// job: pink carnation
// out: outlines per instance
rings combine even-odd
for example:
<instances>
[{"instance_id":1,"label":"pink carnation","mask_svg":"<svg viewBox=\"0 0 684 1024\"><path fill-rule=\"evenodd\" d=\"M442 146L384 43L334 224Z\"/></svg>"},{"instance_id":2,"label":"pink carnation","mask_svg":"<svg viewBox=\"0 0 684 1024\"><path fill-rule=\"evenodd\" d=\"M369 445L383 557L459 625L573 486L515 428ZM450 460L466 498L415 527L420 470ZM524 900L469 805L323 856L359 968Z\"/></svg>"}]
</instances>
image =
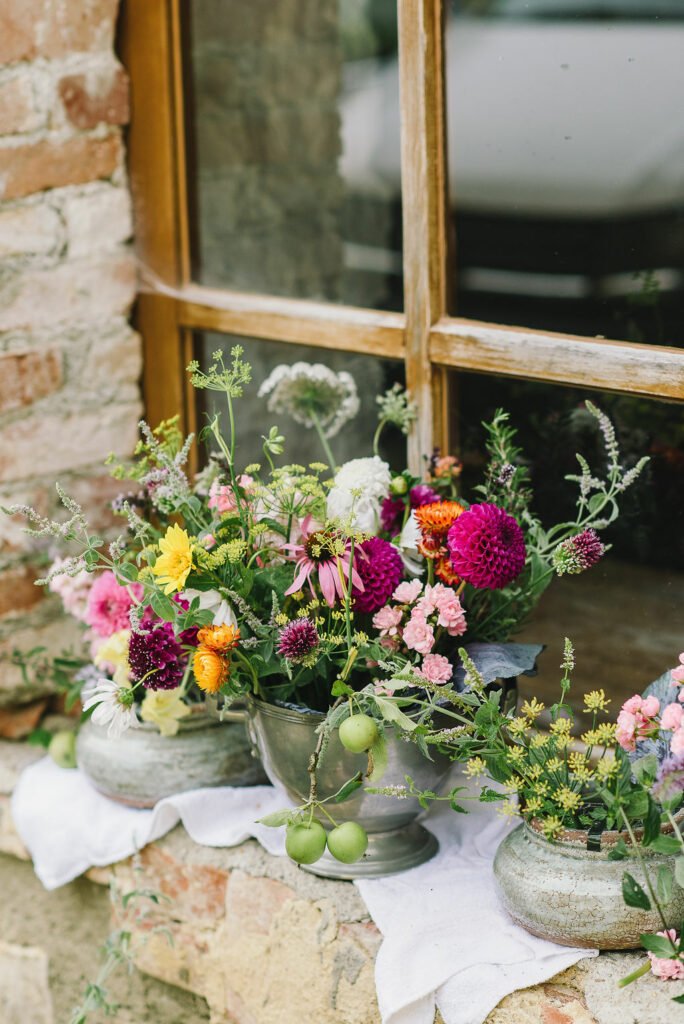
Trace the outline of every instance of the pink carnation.
<instances>
[{"instance_id":1,"label":"pink carnation","mask_svg":"<svg viewBox=\"0 0 684 1024\"><path fill-rule=\"evenodd\" d=\"M380 631L380 637L395 636L398 634L398 628L402 618L402 611L398 608L394 608L388 605L376 612L373 618L373 626Z\"/></svg>"},{"instance_id":2,"label":"pink carnation","mask_svg":"<svg viewBox=\"0 0 684 1024\"><path fill-rule=\"evenodd\" d=\"M680 726L673 734L670 744L670 750L673 756L680 756L684 754L684 727Z\"/></svg>"},{"instance_id":3,"label":"pink carnation","mask_svg":"<svg viewBox=\"0 0 684 1024\"><path fill-rule=\"evenodd\" d=\"M672 731L676 730L681 726L684 715L684 708L678 703L670 703L664 710L661 717L661 728L665 730Z\"/></svg>"},{"instance_id":4,"label":"pink carnation","mask_svg":"<svg viewBox=\"0 0 684 1024\"><path fill-rule=\"evenodd\" d=\"M402 582L395 590L392 596L394 600L404 604L412 604L418 597L422 589L422 584L420 580L415 579L409 582Z\"/></svg>"},{"instance_id":5,"label":"pink carnation","mask_svg":"<svg viewBox=\"0 0 684 1024\"><path fill-rule=\"evenodd\" d=\"M637 740L654 734L658 729L658 725L653 720L661 708L658 699L652 696L644 698L636 694L624 703L617 719L616 738L621 747L627 751L635 751Z\"/></svg>"},{"instance_id":6,"label":"pink carnation","mask_svg":"<svg viewBox=\"0 0 684 1024\"><path fill-rule=\"evenodd\" d=\"M221 514L229 513L236 510L236 499L232 487L228 485L221 485L216 478L210 486L208 505L209 509L214 509Z\"/></svg>"},{"instance_id":7,"label":"pink carnation","mask_svg":"<svg viewBox=\"0 0 684 1024\"><path fill-rule=\"evenodd\" d=\"M465 614L459 598L453 589L440 583L431 586L426 586L424 595L418 602L416 606L426 617L434 612L438 612L437 624L447 629L450 636L460 636L466 631L466 623Z\"/></svg>"},{"instance_id":8,"label":"pink carnation","mask_svg":"<svg viewBox=\"0 0 684 1024\"><path fill-rule=\"evenodd\" d=\"M403 637L404 642L409 649L412 649L423 655L428 655L432 650L435 641L433 629L427 622L425 618L421 613L414 609L410 619L404 630Z\"/></svg>"},{"instance_id":9,"label":"pink carnation","mask_svg":"<svg viewBox=\"0 0 684 1024\"><path fill-rule=\"evenodd\" d=\"M99 637L107 637L130 626L129 613L134 603L131 593L139 600L144 589L137 583L129 584L129 588L120 585L112 571L107 570L96 579L91 588L88 598L85 620Z\"/></svg>"},{"instance_id":10,"label":"pink carnation","mask_svg":"<svg viewBox=\"0 0 684 1024\"><path fill-rule=\"evenodd\" d=\"M444 683L449 681L453 674L453 667L447 658L438 654L427 654L424 659L420 671L421 674L432 683Z\"/></svg>"},{"instance_id":11,"label":"pink carnation","mask_svg":"<svg viewBox=\"0 0 684 1024\"><path fill-rule=\"evenodd\" d=\"M681 953L676 959L664 958L659 958L649 951L648 955L651 962L651 971L657 977L663 980L679 980L684 979L684 964ZM669 938L676 946L678 942L677 933L674 928L667 931L661 931L657 933L660 937Z\"/></svg>"},{"instance_id":12,"label":"pink carnation","mask_svg":"<svg viewBox=\"0 0 684 1024\"><path fill-rule=\"evenodd\" d=\"M680 664L675 668L671 670L671 674L673 681L679 684L684 684L684 651L679 655L679 659Z\"/></svg>"}]
</instances>

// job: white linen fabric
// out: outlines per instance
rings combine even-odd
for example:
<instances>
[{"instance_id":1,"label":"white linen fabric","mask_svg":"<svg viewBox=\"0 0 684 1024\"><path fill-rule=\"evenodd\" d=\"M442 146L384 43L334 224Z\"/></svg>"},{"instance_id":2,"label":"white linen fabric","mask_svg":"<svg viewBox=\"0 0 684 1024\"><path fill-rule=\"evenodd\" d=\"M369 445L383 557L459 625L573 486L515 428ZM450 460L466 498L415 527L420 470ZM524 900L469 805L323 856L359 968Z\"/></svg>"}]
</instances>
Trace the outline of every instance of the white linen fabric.
<instances>
[{"instance_id":1,"label":"white linen fabric","mask_svg":"<svg viewBox=\"0 0 684 1024\"><path fill-rule=\"evenodd\" d=\"M479 1024L506 994L545 980L597 951L562 947L534 937L512 923L497 900L491 867L497 846L510 826L488 805L473 802L467 818L443 807L432 811L425 822L440 840L440 851L432 861L399 875L355 882L383 938L376 965L376 988L383 1024L432 1024L436 1005L447 1024ZM24 770L12 797L12 815L17 831L32 856L36 874L47 889L59 888L93 866L104 866L126 857L182 822L190 837L200 845L223 847L237 845L253 835L272 855L284 855L284 830L265 828L255 820L284 806L286 798L274 787L200 789L164 799L152 810L134 810L115 803L98 793L79 770L62 770L47 757Z\"/></svg>"}]
</instances>

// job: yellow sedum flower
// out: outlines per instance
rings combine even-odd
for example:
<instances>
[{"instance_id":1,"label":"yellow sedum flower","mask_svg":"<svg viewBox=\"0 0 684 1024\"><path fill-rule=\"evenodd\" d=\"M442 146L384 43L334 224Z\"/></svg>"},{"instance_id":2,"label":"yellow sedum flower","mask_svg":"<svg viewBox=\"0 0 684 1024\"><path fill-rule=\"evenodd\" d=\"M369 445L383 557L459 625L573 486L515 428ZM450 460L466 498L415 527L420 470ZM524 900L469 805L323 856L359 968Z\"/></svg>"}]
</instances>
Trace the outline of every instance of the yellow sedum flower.
<instances>
[{"instance_id":1,"label":"yellow sedum flower","mask_svg":"<svg viewBox=\"0 0 684 1024\"><path fill-rule=\"evenodd\" d=\"M603 781L606 781L617 773L619 767L617 762L611 758L603 758L596 764L595 773L598 778Z\"/></svg>"},{"instance_id":2,"label":"yellow sedum flower","mask_svg":"<svg viewBox=\"0 0 684 1024\"><path fill-rule=\"evenodd\" d=\"M507 726L509 732L511 736L516 737L523 735L528 727L527 721L523 718L519 717L515 717L508 721Z\"/></svg>"},{"instance_id":3,"label":"yellow sedum flower","mask_svg":"<svg viewBox=\"0 0 684 1024\"><path fill-rule=\"evenodd\" d=\"M121 687L128 687L130 680L130 670L128 662L128 654L131 631L127 629L123 629L114 633L106 639L98 649L93 659L95 665L101 669L108 670L109 665L113 667L112 679Z\"/></svg>"},{"instance_id":4,"label":"yellow sedum flower","mask_svg":"<svg viewBox=\"0 0 684 1024\"><path fill-rule=\"evenodd\" d=\"M564 766L564 762L559 759L557 756L548 760L545 765L545 770L549 772L556 772L562 770Z\"/></svg>"},{"instance_id":5,"label":"yellow sedum flower","mask_svg":"<svg viewBox=\"0 0 684 1024\"><path fill-rule=\"evenodd\" d=\"M549 737L546 733L538 732L531 738L530 745L533 749L540 749L547 745L549 741Z\"/></svg>"},{"instance_id":6,"label":"yellow sedum flower","mask_svg":"<svg viewBox=\"0 0 684 1024\"><path fill-rule=\"evenodd\" d=\"M570 734L572 723L569 718L561 717L549 725L551 733L559 737L566 737Z\"/></svg>"},{"instance_id":7,"label":"yellow sedum flower","mask_svg":"<svg viewBox=\"0 0 684 1024\"><path fill-rule=\"evenodd\" d=\"M522 706L521 711L522 715L529 720L533 720L545 710L545 705L537 700L534 696L531 701L525 701Z\"/></svg>"},{"instance_id":8,"label":"yellow sedum flower","mask_svg":"<svg viewBox=\"0 0 684 1024\"><path fill-rule=\"evenodd\" d=\"M545 837L550 840L556 838L563 830L563 825L561 819L556 816L551 816L544 820L542 827Z\"/></svg>"},{"instance_id":9,"label":"yellow sedum flower","mask_svg":"<svg viewBox=\"0 0 684 1024\"><path fill-rule=\"evenodd\" d=\"M537 797L531 797L526 801L525 806L525 813L534 814L538 812L542 809L543 803L541 799Z\"/></svg>"},{"instance_id":10,"label":"yellow sedum flower","mask_svg":"<svg viewBox=\"0 0 684 1024\"><path fill-rule=\"evenodd\" d=\"M581 798L580 794L572 790L566 786L558 788L554 795L554 800L563 810L570 811L576 810L581 805Z\"/></svg>"},{"instance_id":11,"label":"yellow sedum flower","mask_svg":"<svg viewBox=\"0 0 684 1024\"><path fill-rule=\"evenodd\" d=\"M158 542L161 553L152 569L163 591L167 595L183 590L188 576L193 567L192 552L192 542L186 531L176 524L168 527L165 536Z\"/></svg>"},{"instance_id":12,"label":"yellow sedum flower","mask_svg":"<svg viewBox=\"0 0 684 1024\"><path fill-rule=\"evenodd\" d=\"M157 726L162 736L173 736L178 732L180 719L186 717L190 712L188 706L183 702L180 687L170 690L148 690L142 703L140 713L143 721L152 723Z\"/></svg>"},{"instance_id":13,"label":"yellow sedum flower","mask_svg":"<svg viewBox=\"0 0 684 1024\"><path fill-rule=\"evenodd\" d=\"M585 694L584 699L584 711L588 713L600 711L606 712L611 701L607 699L603 689L598 689Z\"/></svg>"},{"instance_id":14,"label":"yellow sedum flower","mask_svg":"<svg viewBox=\"0 0 684 1024\"><path fill-rule=\"evenodd\" d=\"M599 737L598 742L604 746L613 746L616 742L616 723L605 722L596 727L596 731Z\"/></svg>"}]
</instances>

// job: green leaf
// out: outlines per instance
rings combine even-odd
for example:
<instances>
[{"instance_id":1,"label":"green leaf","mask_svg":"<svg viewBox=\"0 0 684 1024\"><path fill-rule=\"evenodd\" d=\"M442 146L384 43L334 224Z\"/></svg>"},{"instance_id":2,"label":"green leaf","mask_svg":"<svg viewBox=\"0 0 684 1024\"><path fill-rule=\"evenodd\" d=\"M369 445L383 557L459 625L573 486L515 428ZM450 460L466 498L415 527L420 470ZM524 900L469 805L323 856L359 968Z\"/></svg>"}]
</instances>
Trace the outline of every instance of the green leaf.
<instances>
[{"instance_id":1,"label":"green leaf","mask_svg":"<svg viewBox=\"0 0 684 1024\"><path fill-rule=\"evenodd\" d=\"M658 767L658 761L655 754L650 754L632 762L631 766L633 774L639 783L648 786L654 782Z\"/></svg>"},{"instance_id":2,"label":"green leaf","mask_svg":"<svg viewBox=\"0 0 684 1024\"><path fill-rule=\"evenodd\" d=\"M658 871L656 889L659 902L666 904L670 902L672 896L673 880L673 875L671 869L666 865L661 865Z\"/></svg>"},{"instance_id":3,"label":"green leaf","mask_svg":"<svg viewBox=\"0 0 684 1024\"><path fill-rule=\"evenodd\" d=\"M646 794L648 802L648 807L647 812L643 819L644 829L644 844L647 846L655 841L660 835L661 821L661 816L658 807L650 794Z\"/></svg>"},{"instance_id":4,"label":"green leaf","mask_svg":"<svg viewBox=\"0 0 684 1024\"><path fill-rule=\"evenodd\" d=\"M45 748L49 746L52 736L52 734L46 729L39 728L34 730L27 736L27 742L33 746L39 746Z\"/></svg>"},{"instance_id":5,"label":"green leaf","mask_svg":"<svg viewBox=\"0 0 684 1024\"><path fill-rule=\"evenodd\" d=\"M449 792L449 801L451 809L459 813L467 813L466 809L457 802L457 798L459 793L465 790L466 787L456 787Z\"/></svg>"},{"instance_id":6,"label":"green leaf","mask_svg":"<svg viewBox=\"0 0 684 1024\"><path fill-rule=\"evenodd\" d=\"M380 734L378 738L369 751L369 759L370 773L367 780L372 783L378 783L383 777L387 768L388 760L388 751L387 742L384 735Z\"/></svg>"},{"instance_id":7,"label":"green leaf","mask_svg":"<svg viewBox=\"0 0 684 1024\"><path fill-rule=\"evenodd\" d=\"M683 852L679 841L672 836L658 835L649 845L650 848L659 853L671 855L677 854Z\"/></svg>"},{"instance_id":8,"label":"green leaf","mask_svg":"<svg viewBox=\"0 0 684 1024\"><path fill-rule=\"evenodd\" d=\"M137 580L138 572L137 568L133 564L126 562L122 562L116 568L116 574L128 581L133 582Z\"/></svg>"},{"instance_id":9,"label":"green leaf","mask_svg":"<svg viewBox=\"0 0 684 1024\"><path fill-rule=\"evenodd\" d=\"M630 855L623 839L620 838L614 848L611 849L608 854L608 859L612 861L619 861L625 859Z\"/></svg>"},{"instance_id":10,"label":"green leaf","mask_svg":"<svg viewBox=\"0 0 684 1024\"><path fill-rule=\"evenodd\" d=\"M501 793L488 787L484 787L481 791L479 797L479 801L486 803L504 800L507 798L505 793Z\"/></svg>"},{"instance_id":11,"label":"green leaf","mask_svg":"<svg viewBox=\"0 0 684 1024\"><path fill-rule=\"evenodd\" d=\"M641 934L640 939L643 947L648 951L653 953L658 957L666 959L670 959L676 957L676 946L674 949L672 943L667 939L661 936L653 934Z\"/></svg>"},{"instance_id":12,"label":"green leaf","mask_svg":"<svg viewBox=\"0 0 684 1024\"><path fill-rule=\"evenodd\" d=\"M374 699L383 718L407 732L411 732L415 729L417 724L401 711L399 707L389 699L375 695Z\"/></svg>"},{"instance_id":13,"label":"green leaf","mask_svg":"<svg viewBox=\"0 0 684 1024\"><path fill-rule=\"evenodd\" d=\"M150 602L153 610L158 617L163 620L169 622L173 622L178 612L178 606L170 598L163 594L157 592L153 594Z\"/></svg>"},{"instance_id":14,"label":"green leaf","mask_svg":"<svg viewBox=\"0 0 684 1024\"><path fill-rule=\"evenodd\" d=\"M341 803L349 797L362 786L362 773L360 772L345 783L335 794L333 798L335 803Z\"/></svg>"},{"instance_id":15,"label":"green leaf","mask_svg":"<svg viewBox=\"0 0 684 1024\"><path fill-rule=\"evenodd\" d=\"M675 860L674 869L675 879L678 885L682 888L684 888L684 856L680 856Z\"/></svg>"},{"instance_id":16,"label":"green leaf","mask_svg":"<svg viewBox=\"0 0 684 1024\"><path fill-rule=\"evenodd\" d=\"M648 794L642 790L638 790L630 794L626 802L626 811L628 816L631 820L638 819L643 819L648 815L649 807Z\"/></svg>"},{"instance_id":17,"label":"green leaf","mask_svg":"<svg viewBox=\"0 0 684 1024\"><path fill-rule=\"evenodd\" d=\"M647 910L651 910L651 903L646 893L639 883L628 872L624 872L622 882L622 892L624 901L628 906L639 909Z\"/></svg>"},{"instance_id":18,"label":"green leaf","mask_svg":"<svg viewBox=\"0 0 684 1024\"><path fill-rule=\"evenodd\" d=\"M333 684L331 690L331 694L336 697L341 696L347 696L354 693L353 689L345 682L338 678Z\"/></svg>"},{"instance_id":19,"label":"green leaf","mask_svg":"<svg viewBox=\"0 0 684 1024\"><path fill-rule=\"evenodd\" d=\"M683 995L672 997L672 1001L679 1004L684 1004L684 993Z\"/></svg>"},{"instance_id":20,"label":"green leaf","mask_svg":"<svg viewBox=\"0 0 684 1024\"><path fill-rule=\"evenodd\" d=\"M289 823L295 812L291 809L283 809L267 815L257 820L257 821L265 826L274 828L283 826Z\"/></svg>"}]
</instances>

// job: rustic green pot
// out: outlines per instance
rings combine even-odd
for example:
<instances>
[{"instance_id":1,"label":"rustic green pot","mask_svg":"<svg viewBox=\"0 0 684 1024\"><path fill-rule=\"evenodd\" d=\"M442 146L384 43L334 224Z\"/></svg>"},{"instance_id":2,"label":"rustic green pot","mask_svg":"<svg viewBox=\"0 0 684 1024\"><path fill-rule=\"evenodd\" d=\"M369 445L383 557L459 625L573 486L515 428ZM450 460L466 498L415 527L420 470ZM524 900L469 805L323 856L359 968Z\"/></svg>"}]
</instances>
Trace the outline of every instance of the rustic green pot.
<instances>
[{"instance_id":1,"label":"rustic green pot","mask_svg":"<svg viewBox=\"0 0 684 1024\"><path fill-rule=\"evenodd\" d=\"M580 831L567 831L556 841L546 840L538 829L525 822L506 837L498 849L494 863L494 873L501 900L512 919L532 934L563 945L609 950L641 947L640 934L662 930L662 922L656 912L627 907L622 896L622 876L626 870L645 888L646 884L640 864L634 857L624 860L608 860L608 853L623 835L616 832L603 832L599 851L587 850L588 833ZM684 917L684 890L674 885L672 898L662 907L669 926L679 928ZM665 864L673 870L675 858L643 849L650 876L655 880L659 867Z\"/></svg>"},{"instance_id":2,"label":"rustic green pot","mask_svg":"<svg viewBox=\"0 0 684 1024\"><path fill-rule=\"evenodd\" d=\"M151 723L140 723L139 727L129 729L116 739L108 737L106 729L88 720L80 728L77 739L77 765L100 792L117 802L140 808L149 808L165 797L199 788L223 786L248 786L267 783L261 764L254 754L247 735L241 712L228 712L230 718L220 721L201 707L179 723L179 731L175 736L165 737Z\"/></svg>"}]
</instances>

